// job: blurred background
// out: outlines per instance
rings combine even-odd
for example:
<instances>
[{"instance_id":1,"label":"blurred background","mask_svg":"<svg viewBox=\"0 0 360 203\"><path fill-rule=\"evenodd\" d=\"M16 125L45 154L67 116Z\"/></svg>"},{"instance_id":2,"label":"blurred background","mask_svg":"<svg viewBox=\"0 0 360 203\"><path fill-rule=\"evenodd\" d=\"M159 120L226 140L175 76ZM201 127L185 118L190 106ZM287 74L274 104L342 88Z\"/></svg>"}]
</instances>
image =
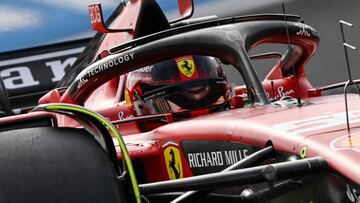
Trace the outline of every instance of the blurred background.
<instances>
[{"instance_id":1,"label":"blurred background","mask_svg":"<svg viewBox=\"0 0 360 203\"><path fill-rule=\"evenodd\" d=\"M307 65L306 69L310 80L315 86L319 86L347 80L345 65L345 57L342 45L339 24L340 19L353 23L354 27L345 29L346 41L355 46L360 46L360 11L360 1L356 0L235 0L194 0L195 6L195 12L194 17L198 17L210 15L216 15L220 17L261 13L282 13L281 3L285 3L286 13L300 15L306 23L317 29L320 34L320 45L317 52ZM110 15L115 7L119 4L120 0L31 0L0 0L0 71L1 69L1 55L7 52L37 46L78 39L88 38L96 34L90 28L87 5L94 2L102 3L105 20ZM353 78L360 78L360 52L350 50L349 56L353 74ZM157 0L170 19L177 15L177 0ZM267 66L256 70L262 79L272 66L261 63L256 66ZM258 52L266 51L265 49Z\"/></svg>"},{"instance_id":2,"label":"blurred background","mask_svg":"<svg viewBox=\"0 0 360 203\"><path fill-rule=\"evenodd\" d=\"M314 86L321 86L347 80L346 65L344 50L342 43L339 20L344 20L354 24L354 28L345 27L345 36L348 43L360 48L360 12L358 12L360 8L360 1L354 0L269 0L222 0L206 3L198 6L195 13L196 16L203 16L215 14L219 16L243 15L261 13L282 13L282 7L281 3L285 3L286 13L299 15L304 19L305 23L315 28L320 33L320 44L318 50L310 60L306 66L307 75ZM360 78L360 54L359 50L349 50L349 59L353 78ZM265 66L256 69L261 79L265 77L271 67L267 62L255 62L255 66ZM260 51L265 51L266 49Z\"/></svg>"}]
</instances>

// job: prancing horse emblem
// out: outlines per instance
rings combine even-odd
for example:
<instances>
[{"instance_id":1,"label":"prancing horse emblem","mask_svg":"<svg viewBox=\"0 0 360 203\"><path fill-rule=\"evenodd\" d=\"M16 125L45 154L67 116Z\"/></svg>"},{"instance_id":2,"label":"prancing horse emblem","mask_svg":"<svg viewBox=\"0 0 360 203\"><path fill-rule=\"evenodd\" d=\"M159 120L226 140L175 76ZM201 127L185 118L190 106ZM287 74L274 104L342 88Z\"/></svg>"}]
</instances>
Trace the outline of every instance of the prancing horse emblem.
<instances>
[{"instance_id":1,"label":"prancing horse emblem","mask_svg":"<svg viewBox=\"0 0 360 203\"><path fill-rule=\"evenodd\" d=\"M179 71L184 75L189 78L190 78L194 75L195 69L195 64L193 59L192 56L188 56L186 57L178 58L176 61Z\"/></svg>"},{"instance_id":2,"label":"prancing horse emblem","mask_svg":"<svg viewBox=\"0 0 360 203\"><path fill-rule=\"evenodd\" d=\"M183 178L183 174L181 158L180 154L179 149L173 146L168 146L164 151L164 155L167 169L168 173L170 179L176 179Z\"/></svg>"}]
</instances>

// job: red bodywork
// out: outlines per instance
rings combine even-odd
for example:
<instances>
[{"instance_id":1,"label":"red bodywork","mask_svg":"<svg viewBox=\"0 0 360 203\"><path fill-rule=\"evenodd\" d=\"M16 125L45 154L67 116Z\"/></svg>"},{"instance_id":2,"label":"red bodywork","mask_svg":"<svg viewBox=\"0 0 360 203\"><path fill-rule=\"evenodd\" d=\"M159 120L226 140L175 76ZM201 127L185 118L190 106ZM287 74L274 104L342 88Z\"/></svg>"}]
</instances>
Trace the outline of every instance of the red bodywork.
<instances>
[{"instance_id":1,"label":"red bodywork","mask_svg":"<svg viewBox=\"0 0 360 203\"><path fill-rule=\"evenodd\" d=\"M304 69L304 65L317 48L319 42L306 40L306 36L300 36L293 39L301 43L305 41L306 52L301 53L303 64L299 64L296 68L296 74L284 76L278 62L262 83L269 97L278 99L286 95L294 97L299 96L307 102L301 107L290 105L257 105L235 108L229 110L187 119L175 123L164 124L153 121L136 121L115 125L126 141L128 150L136 163L143 166L144 182L152 182L170 179L172 174L164 153L168 146L172 146L178 149L181 157L183 177L192 176L193 174L188 162L189 157L184 153L180 143L184 141L198 140L223 141L231 143L237 143L262 148L268 145L273 145L277 152L291 154L301 157L311 157L320 156L326 159L331 169L360 185L360 131L358 127L360 123L360 107L358 95L349 98L351 130L347 132L344 99L344 95L321 96L321 89L314 89L307 78ZM80 104L103 115L112 121L133 119L136 115L132 108L126 104L122 97L126 75L122 75L107 82L95 90L89 89L83 92L92 92L84 102L74 100L68 97L68 90L63 93L57 88L40 99L39 104L60 102L67 103ZM139 18L141 11L145 5L144 0L131 0L124 8L120 15L111 24L110 29L132 29L132 31L106 34L97 51L96 56L108 51L114 46L136 38L135 34L140 25ZM79 127L79 122L62 115L57 115L57 125L61 127ZM273 41L286 43L287 39L277 39L275 35L273 39L265 39L257 44ZM10 117L1 120L18 119L22 117L34 117L34 112L25 115ZM193 154L197 160L193 163L199 168L205 164L198 160L202 154ZM242 87L237 87L235 91L237 95L242 95L246 90ZM219 159L214 156L207 165L221 164L214 162ZM247 150L242 150L242 158L249 155ZM226 165L224 159L222 165ZM82 93L83 96L89 93Z\"/></svg>"}]
</instances>

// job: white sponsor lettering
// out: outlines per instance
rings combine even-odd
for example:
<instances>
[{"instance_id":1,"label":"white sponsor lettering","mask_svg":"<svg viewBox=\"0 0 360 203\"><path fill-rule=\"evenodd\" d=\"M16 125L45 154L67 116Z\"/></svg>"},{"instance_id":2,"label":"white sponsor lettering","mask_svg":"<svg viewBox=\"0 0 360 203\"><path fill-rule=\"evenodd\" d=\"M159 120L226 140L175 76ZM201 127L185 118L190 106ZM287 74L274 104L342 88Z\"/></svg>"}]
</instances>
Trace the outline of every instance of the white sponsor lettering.
<instances>
[{"instance_id":1,"label":"white sponsor lettering","mask_svg":"<svg viewBox=\"0 0 360 203\"><path fill-rule=\"evenodd\" d=\"M296 23L296 25L299 29L298 33L297 31L296 34L297 35L310 37L311 35L315 36L319 36L319 33L314 29L313 29L309 26L305 24L300 23Z\"/></svg>"},{"instance_id":2,"label":"white sponsor lettering","mask_svg":"<svg viewBox=\"0 0 360 203\"><path fill-rule=\"evenodd\" d=\"M95 67L88 71L87 75L90 77L103 71L109 68L111 68L115 66L119 65L123 63L131 60L134 59L134 53L130 53L125 55L117 57L109 61L108 62Z\"/></svg>"},{"instance_id":3,"label":"white sponsor lettering","mask_svg":"<svg viewBox=\"0 0 360 203\"><path fill-rule=\"evenodd\" d=\"M40 68L42 72L42 70L47 67L49 68L52 74L51 82L57 82L61 80L65 73L65 68L72 65L75 61L77 57L70 57L63 60L57 60L44 62L44 61L39 62L36 66L32 65L26 66L17 66L0 70L0 75L3 79L7 89L14 89L34 86L35 85L40 85L40 82L34 79L34 75L31 70L35 71L34 68ZM45 54L31 56L19 58L0 61L0 67L16 64L24 63L29 62L29 63L48 58L60 57L64 55L78 53L82 51L84 47L79 48ZM44 73L45 76L51 76ZM44 72L48 72L48 70L44 70ZM37 79L42 80L38 76Z\"/></svg>"},{"instance_id":4,"label":"white sponsor lettering","mask_svg":"<svg viewBox=\"0 0 360 203\"><path fill-rule=\"evenodd\" d=\"M88 79L86 79L80 78L79 82L78 83L77 88L79 88L84 85L84 84L88 82Z\"/></svg>"},{"instance_id":5,"label":"white sponsor lettering","mask_svg":"<svg viewBox=\"0 0 360 203\"><path fill-rule=\"evenodd\" d=\"M52 79L51 78L52 82L56 82L60 81L65 74L65 68L69 66L72 66L76 59L76 57L69 57L71 58L67 58L65 61L61 62L61 60L52 61L44 63L46 64L46 66L50 67L50 68L52 72L54 77Z\"/></svg>"},{"instance_id":6,"label":"white sponsor lettering","mask_svg":"<svg viewBox=\"0 0 360 203\"><path fill-rule=\"evenodd\" d=\"M190 168L194 168L209 167L217 166L232 165L239 161L248 156L248 150L246 149L241 149L243 150L239 150L217 151L207 152L191 153L187 154L188 159Z\"/></svg>"},{"instance_id":7,"label":"white sponsor lettering","mask_svg":"<svg viewBox=\"0 0 360 203\"><path fill-rule=\"evenodd\" d=\"M143 75L145 74L139 75L140 74L136 75L132 75L132 77L127 79L130 79L128 80L135 81L140 81L138 80L145 81L152 81L152 79L151 75Z\"/></svg>"},{"instance_id":8,"label":"white sponsor lettering","mask_svg":"<svg viewBox=\"0 0 360 203\"><path fill-rule=\"evenodd\" d=\"M332 127L340 125L346 124L346 114L345 112L341 112L339 113L335 113L303 119L287 122L282 123L271 126L278 131L279 131L295 135L313 131ZM350 122L360 122L360 110L355 110L357 111L349 111L349 118Z\"/></svg>"},{"instance_id":9,"label":"white sponsor lettering","mask_svg":"<svg viewBox=\"0 0 360 203\"><path fill-rule=\"evenodd\" d=\"M121 112L118 113L118 116L119 120L124 120L132 118L134 118L134 115L130 114L131 115L125 115L125 113L121 111Z\"/></svg>"},{"instance_id":10,"label":"white sponsor lettering","mask_svg":"<svg viewBox=\"0 0 360 203\"><path fill-rule=\"evenodd\" d=\"M277 97L281 98L285 96L287 96L294 93L294 89L293 91L292 89L284 91L284 87L283 86L279 86L278 89L278 95Z\"/></svg>"},{"instance_id":11,"label":"white sponsor lettering","mask_svg":"<svg viewBox=\"0 0 360 203\"><path fill-rule=\"evenodd\" d=\"M134 72L149 73L151 72L154 66L145 66L145 67L135 70Z\"/></svg>"},{"instance_id":12,"label":"white sponsor lettering","mask_svg":"<svg viewBox=\"0 0 360 203\"><path fill-rule=\"evenodd\" d=\"M221 151L216 151L214 152L210 152L194 153L190 153L188 154L189 164L191 168L200 167L219 166L223 165L223 160L222 156Z\"/></svg>"},{"instance_id":13,"label":"white sponsor lettering","mask_svg":"<svg viewBox=\"0 0 360 203\"><path fill-rule=\"evenodd\" d=\"M14 89L32 86L41 84L39 82L39 81L34 80L34 79L29 68L25 66L22 66L18 67L10 68L0 71L0 75L3 79L4 84L7 89Z\"/></svg>"},{"instance_id":14,"label":"white sponsor lettering","mask_svg":"<svg viewBox=\"0 0 360 203\"><path fill-rule=\"evenodd\" d=\"M280 99L284 97L292 94L296 92L293 89L285 90L283 86L279 86L277 89L277 96L275 91L272 93L275 94L274 99ZM271 95L267 92L265 92L267 97L269 98L270 96Z\"/></svg>"},{"instance_id":15,"label":"white sponsor lettering","mask_svg":"<svg viewBox=\"0 0 360 203\"><path fill-rule=\"evenodd\" d=\"M296 31L296 35L306 36L310 37L311 36L309 32L308 33L307 28L308 26L304 24L300 23L296 23L296 26L298 26L300 30L297 32Z\"/></svg>"},{"instance_id":16,"label":"white sponsor lettering","mask_svg":"<svg viewBox=\"0 0 360 203\"><path fill-rule=\"evenodd\" d=\"M85 47L81 47L79 48L69 49L67 50L59 51L43 54L36 55L23 57L19 58L6 60L0 61L0 67L11 65L18 64L22 63L35 61L42 60L50 58L59 57L73 54L77 54L83 51Z\"/></svg>"},{"instance_id":17,"label":"white sponsor lettering","mask_svg":"<svg viewBox=\"0 0 360 203\"><path fill-rule=\"evenodd\" d=\"M226 165L232 165L239 161L248 156L248 150L246 149L242 149L244 150L237 150L225 151L225 159Z\"/></svg>"}]
</instances>

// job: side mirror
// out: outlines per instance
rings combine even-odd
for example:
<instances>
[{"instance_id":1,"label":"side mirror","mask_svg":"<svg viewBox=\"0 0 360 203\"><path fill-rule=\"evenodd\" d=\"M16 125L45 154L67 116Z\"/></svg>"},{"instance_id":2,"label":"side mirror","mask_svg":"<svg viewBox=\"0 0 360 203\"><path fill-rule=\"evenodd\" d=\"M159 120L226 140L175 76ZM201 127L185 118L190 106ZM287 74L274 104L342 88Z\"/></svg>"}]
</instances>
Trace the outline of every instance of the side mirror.
<instances>
[{"instance_id":1,"label":"side mirror","mask_svg":"<svg viewBox=\"0 0 360 203\"><path fill-rule=\"evenodd\" d=\"M98 32L103 33L123 32L130 32L133 30L131 29L110 29L106 27L104 22L102 12L102 8L100 3L95 3L97 4L91 4L88 6L91 25L92 29Z\"/></svg>"},{"instance_id":2,"label":"side mirror","mask_svg":"<svg viewBox=\"0 0 360 203\"><path fill-rule=\"evenodd\" d=\"M178 4L179 12L181 17L170 22L170 24L174 23L179 22L186 19L191 18L194 12L194 5L193 0L178 0Z\"/></svg>"}]
</instances>

